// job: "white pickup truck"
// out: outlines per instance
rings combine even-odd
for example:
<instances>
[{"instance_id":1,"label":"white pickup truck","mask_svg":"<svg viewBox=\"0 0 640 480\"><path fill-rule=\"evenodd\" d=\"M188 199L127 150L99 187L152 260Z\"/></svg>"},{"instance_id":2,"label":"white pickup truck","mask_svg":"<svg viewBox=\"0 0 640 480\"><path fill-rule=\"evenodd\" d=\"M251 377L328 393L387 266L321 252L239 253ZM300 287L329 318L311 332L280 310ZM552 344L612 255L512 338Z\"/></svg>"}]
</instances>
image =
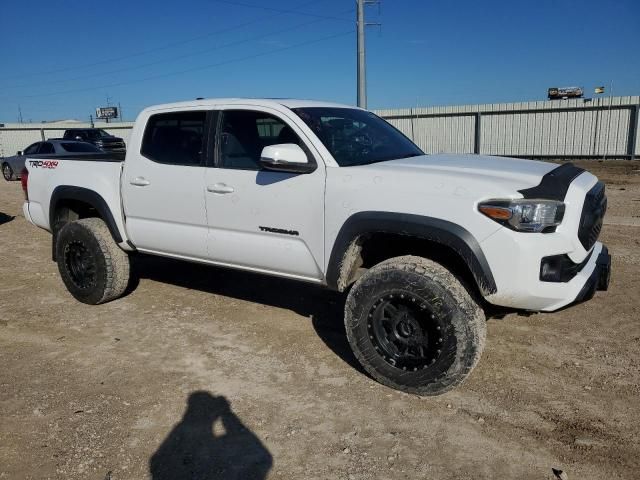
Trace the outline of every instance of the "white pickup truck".
<instances>
[{"instance_id":1,"label":"white pickup truck","mask_svg":"<svg viewBox=\"0 0 640 480\"><path fill-rule=\"evenodd\" d=\"M439 394L461 383L478 362L486 335L485 306L494 305L529 311L552 311L592 297L595 291L608 289L611 262L606 247L597 241L606 208L605 186L589 173L574 166L478 155L427 155L391 125L368 111L338 104L298 100L210 99L156 106L141 111L131 133L125 160L105 155L96 158L28 159L23 184L27 197L23 213L30 222L53 233L53 255L67 289L79 301L95 305L121 297L129 281L129 252L140 252L291 278L348 293L345 309L346 334L357 359L375 379L394 388L423 395Z\"/></svg>"}]
</instances>

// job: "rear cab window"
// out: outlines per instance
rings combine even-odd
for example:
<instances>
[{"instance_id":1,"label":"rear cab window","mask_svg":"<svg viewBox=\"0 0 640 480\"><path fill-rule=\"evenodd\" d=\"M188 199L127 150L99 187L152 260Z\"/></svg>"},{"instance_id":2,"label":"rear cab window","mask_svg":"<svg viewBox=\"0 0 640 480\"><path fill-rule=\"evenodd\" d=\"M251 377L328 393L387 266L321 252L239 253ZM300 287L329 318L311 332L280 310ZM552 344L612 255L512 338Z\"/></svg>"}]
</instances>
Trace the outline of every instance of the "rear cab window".
<instances>
[{"instance_id":1,"label":"rear cab window","mask_svg":"<svg viewBox=\"0 0 640 480\"><path fill-rule=\"evenodd\" d=\"M140 152L143 156L155 162L169 164L191 166L204 166L207 117L207 111L181 111L155 114L150 117L146 125Z\"/></svg>"}]
</instances>

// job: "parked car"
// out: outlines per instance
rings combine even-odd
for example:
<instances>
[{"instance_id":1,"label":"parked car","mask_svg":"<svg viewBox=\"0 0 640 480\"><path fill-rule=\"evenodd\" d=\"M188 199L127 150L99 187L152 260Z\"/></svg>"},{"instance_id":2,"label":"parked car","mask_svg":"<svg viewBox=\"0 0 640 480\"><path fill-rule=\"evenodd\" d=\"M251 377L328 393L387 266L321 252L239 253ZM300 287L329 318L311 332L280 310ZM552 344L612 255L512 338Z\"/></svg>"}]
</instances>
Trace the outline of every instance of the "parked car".
<instances>
[{"instance_id":1,"label":"parked car","mask_svg":"<svg viewBox=\"0 0 640 480\"><path fill-rule=\"evenodd\" d=\"M345 312L346 336L357 359L371 376L390 387L421 395L438 395L462 383L478 362L486 339L485 303L527 311L553 311L591 298L597 290L608 289L611 255L598 239L607 204L604 183L577 166L489 156L448 154L427 155L390 124L366 110L336 104L298 100L221 99L179 103L146 108L136 119L125 161L84 161L79 157L47 165L28 159L23 213L30 222L51 232L54 256L64 285L77 300L89 304L103 303L123 296L129 280L129 254L134 251L289 278L347 293Z\"/></svg>"},{"instance_id":2,"label":"parked car","mask_svg":"<svg viewBox=\"0 0 640 480\"><path fill-rule=\"evenodd\" d=\"M18 151L15 156L7 157L2 160L2 170L3 176L7 181L19 179L24 168L25 164L25 158L54 158L58 156L70 155L79 156L90 154L105 153L95 146L89 143L76 141L56 139L48 139L50 140L33 143L23 151Z\"/></svg>"},{"instance_id":3,"label":"parked car","mask_svg":"<svg viewBox=\"0 0 640 480\"><path fill-rule=\"evenodd\" d=\"M105 151L122 152L126 151L126 146L124 140L121 138L114 136L102 129L96 128L76 128L72 129L67 129L64 133L63 138L65 139L82 141L90 143Z\"/></svg>"}]
</instances>

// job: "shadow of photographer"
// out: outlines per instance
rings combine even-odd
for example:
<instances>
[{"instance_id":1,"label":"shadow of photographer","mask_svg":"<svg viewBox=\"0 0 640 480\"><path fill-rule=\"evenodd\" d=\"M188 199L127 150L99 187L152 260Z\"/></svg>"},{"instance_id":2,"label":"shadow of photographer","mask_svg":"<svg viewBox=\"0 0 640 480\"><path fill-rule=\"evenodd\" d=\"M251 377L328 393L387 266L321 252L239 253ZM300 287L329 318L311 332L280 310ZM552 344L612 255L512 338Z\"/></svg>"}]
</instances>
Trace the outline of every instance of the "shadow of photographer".
<instances>
[{"instance_id":1,"label":"shadow of photographer","mask_svg":"<svg viewBox=\"0 0 640 480\"><path fill-rule=\"evenodd\" d=\"M225 397L212 395L205 391L196 391L189 396L186 410L178 425L177 423L148 462L152 480L234 480L247 479L260 480L265 479L272 466L273 460L270 453L254 433L245 426L234 413Z\"/></svg>"}]
</instances>

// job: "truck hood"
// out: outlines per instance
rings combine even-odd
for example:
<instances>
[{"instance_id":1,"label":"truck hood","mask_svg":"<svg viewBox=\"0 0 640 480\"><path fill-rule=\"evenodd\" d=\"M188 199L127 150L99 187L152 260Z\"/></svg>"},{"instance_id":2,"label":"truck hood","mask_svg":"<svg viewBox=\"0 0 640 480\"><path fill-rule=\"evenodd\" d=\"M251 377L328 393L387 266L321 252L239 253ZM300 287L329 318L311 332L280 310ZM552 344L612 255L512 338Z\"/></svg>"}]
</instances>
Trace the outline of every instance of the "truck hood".
<instances>
[{"instance_id":1,"label":"truck hood","mask_svg":"<svg viewBox=\"0 0 640 480\"><path fill-rule=\"evenodd\" d=\"M447 176L451 175L457 177L472 177L483 183L488 182L502 185L512 191L532 187L538 185L545 174L555 169L558 165L545 162L504 157L469 154L432 154L395 160L391 160L371 165L379 168L384 171L391 169L419 174L437 174Z\"/></svg>"}]
</instances>

